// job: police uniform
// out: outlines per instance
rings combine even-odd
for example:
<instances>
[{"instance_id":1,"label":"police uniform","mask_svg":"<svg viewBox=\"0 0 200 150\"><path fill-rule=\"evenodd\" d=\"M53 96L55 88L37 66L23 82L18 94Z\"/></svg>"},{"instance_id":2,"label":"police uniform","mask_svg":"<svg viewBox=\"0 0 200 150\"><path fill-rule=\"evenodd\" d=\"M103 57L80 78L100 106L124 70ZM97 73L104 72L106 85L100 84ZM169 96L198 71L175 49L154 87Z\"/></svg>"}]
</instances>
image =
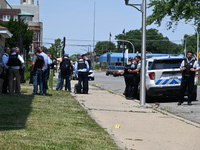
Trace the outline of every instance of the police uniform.
<instances>
[{"instance_id":1,"label":"police uniform","mask_svg":"<svg viewBox=\"0 0 200 150\"><path fill-rule=\"evenodd\" d=\"M133 98L134 94L133 96L134 81L134 77L136 74L137 73L133 73L128 71L130 68L130 70L134 70L138 67L134 64L132 63L127 63L127 65L125 65L124 72L124 78L126 87L125 88L125 95L126 99L131 100L129 99L133 99Z\"/></svg>"},{"instance_id":2,"label":"police uniform","mask_svg":"<svg viewBox=\"0 0 200 150\"><path fill-rule=\"evenodd\" d=\"M75 64L75 72L78 73L78 86L77 93L81 93L88 94L89 87L88 86L88 77L89 65L87 61L83 59L78 60ZM80 90L84 89L83 90L83 91ZM82 87L83 84L83 89Z\"/></svg>"},{"instance_id":3,"label":"police uniform","mask_svg":"<svg viewBox=\"0 0 200 150\"><path fill-rule=\"evenodd\" d=\"M199 65L197 61L196 62L194 58L189 59L191 60L186 59L182 61L180 68L181 68L185 67L186 69L182 71L182 78L180 92L180 98L178 104L179 105L181 105L183 103L184 97L185 92L187 87L188 87L188 105L191 105L193 91L194 87L195 71L191 71L190 69L192 68L197 69L199 69Z\"/></svg>"}]
</instances>

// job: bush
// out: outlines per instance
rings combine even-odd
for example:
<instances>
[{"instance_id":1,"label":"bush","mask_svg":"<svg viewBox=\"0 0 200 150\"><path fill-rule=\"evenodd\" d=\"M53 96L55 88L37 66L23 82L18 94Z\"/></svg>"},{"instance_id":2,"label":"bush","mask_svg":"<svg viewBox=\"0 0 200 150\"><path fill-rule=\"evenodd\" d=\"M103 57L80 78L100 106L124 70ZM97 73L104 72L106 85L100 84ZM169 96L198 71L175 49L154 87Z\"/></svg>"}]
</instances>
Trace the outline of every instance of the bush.
<instances>
[{"instance_id":1,"label":"bush","mask_svg":"<svg viewBox=\"0 0 200 150\"><path fill-rule=\"evenodd\" d=\"M100 69L100 64L96 64L95 67L95 69Z\"/></svg>"}]
</instances>

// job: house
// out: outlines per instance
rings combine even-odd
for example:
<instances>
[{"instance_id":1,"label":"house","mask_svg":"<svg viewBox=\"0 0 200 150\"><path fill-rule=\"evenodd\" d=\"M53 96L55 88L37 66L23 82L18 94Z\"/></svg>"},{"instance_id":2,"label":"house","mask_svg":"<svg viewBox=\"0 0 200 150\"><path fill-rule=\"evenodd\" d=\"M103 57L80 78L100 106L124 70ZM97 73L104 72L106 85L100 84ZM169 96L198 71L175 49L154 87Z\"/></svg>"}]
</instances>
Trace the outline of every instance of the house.
<instances>
[{"instance_id":1,"label":"house","mask_svg":"<svg viewBox=\"0 0 200 150\"><path fill-rule=\"evenodd\" d=\"M33 52L34 48L42 45L43 33L43 23L39 21L39 4L38 0L36 5L34 2L34 0L18 0L20 1L20 5L8 4L9 3L5 0L1 0L0 3L0 22L6 22L10 20L11 19L17 20L19 19L23 19L26 23L27 21L29 29L33 30L34 32L33 42L29 51L32 52ZM23 50L22 51L23 53Z\"/></svg>"}]
</instances>

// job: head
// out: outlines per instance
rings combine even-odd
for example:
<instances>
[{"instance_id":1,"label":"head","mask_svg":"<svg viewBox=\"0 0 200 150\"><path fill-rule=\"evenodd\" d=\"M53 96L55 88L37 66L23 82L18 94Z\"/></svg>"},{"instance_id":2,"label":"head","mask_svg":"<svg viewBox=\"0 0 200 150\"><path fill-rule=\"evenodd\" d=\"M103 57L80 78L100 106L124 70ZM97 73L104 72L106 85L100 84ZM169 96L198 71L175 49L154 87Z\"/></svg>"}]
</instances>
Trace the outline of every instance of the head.
<instances>
[{"instance_id":1,"label":"head","mask_svg":"<svg viewBox=\"0 0 200 150\"><path fill-rule=\"evenodd\" d=\"M16 47L16 53L18 53L19 55L20 51L19 47Z\"/></svg>"},{"instance_id":2,"label":"head","mask_svg":"<svg viewBox=\"0 0 200 150\"><path fill-rule=\"evenodd\" d=\"M5 53L10 54L11 51L9 47L5 47L4 50Z\"/></svg>"},{"instance_id":3,"label":"head","mask_svg":"<svg viewBox=\"0 0 200 150\"><path fill-rule=\"evenodd\" d=\"M40 52L44 52L44 47L38 47L40 50Z\"/></svg>"},{"instance_id":4,"label":"head","mask_svg":"<svg viewBox=\"0 0 200 150\"><path fill-rule=\"evenodd\" d=\"M189 60L192 59L193 55L193 52L189 51L187 53L187 57Z\"/></svg>"},{"instance_id":5,"label":"head","mask_svg":"<svg viewBox=\"0 0 200 150\"><path fill-rule=\"evenodd\" d=\"M11 49L11 53L14 52L16 52L16 47L14 47Z\"/></svg>"},{"instance_id":6,"label":"head","mask_svg":"<svg viewBox=\"0 0 200 150\"><path fill-rule=\"evenodd\" d=\"M132 57L129 57L128 60L128 62L132 62L133 61Z\"/></svg>"},{"instance_id":7,"label":"head","mask_svg":"<svg viewBox=\"0 0 200 150\"><path fill-rule=\"evenodd\" d=\"M87 58L85 54L81 55L82 59L86 59Z\"/></svg>"},{"instance_id":8,"label":"head","mask_svg":"<svg viewBox=\"0 0 200 150\"><path fill-rule=\"evenodd\" d=\"M69 58L69 54L65 53L63 56L67 58Z\"/></svg>"},{"instance_id":9,"label":"head","mask_svg":"<svg viewBox=\"0 0 200 150\"><path fill-rule=\"evenodd\" d=\"M138 63L141 59L141 56L136 56L135 59Z\"/></svg>"},{"instance_id":10,"label":"head","mask_svg":"<svg viewBox=\"0 0 200 150\"><path fill-rule=\"evenodd\" d=\"M40 54L41 52L41 51L39 47L35 49L35 54Z\"/></svg>"}]
</instances>

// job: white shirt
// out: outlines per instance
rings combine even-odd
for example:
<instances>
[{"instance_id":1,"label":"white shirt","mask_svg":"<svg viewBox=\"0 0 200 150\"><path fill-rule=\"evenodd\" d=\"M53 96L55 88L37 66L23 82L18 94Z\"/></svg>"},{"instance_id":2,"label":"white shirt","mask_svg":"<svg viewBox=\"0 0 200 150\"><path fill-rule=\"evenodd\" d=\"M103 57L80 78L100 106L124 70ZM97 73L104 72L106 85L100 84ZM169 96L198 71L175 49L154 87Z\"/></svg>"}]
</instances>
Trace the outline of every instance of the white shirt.
<instances>
[{"instance_id":1,"label":"white shirt","mask_svg":"<svg viewBox=\"0 0 200 150\"><path fill-rule=\"evenodd\" d=\"M200 67L197 61L195 61L193 65L193 68L198 69L200 68ZM180 66L180 68L183 68L185 65L185 61L183 60ZM187 62L190 63L195 59L193 58L190 60L186 59Z\"/></svg>"}]
</instances>

